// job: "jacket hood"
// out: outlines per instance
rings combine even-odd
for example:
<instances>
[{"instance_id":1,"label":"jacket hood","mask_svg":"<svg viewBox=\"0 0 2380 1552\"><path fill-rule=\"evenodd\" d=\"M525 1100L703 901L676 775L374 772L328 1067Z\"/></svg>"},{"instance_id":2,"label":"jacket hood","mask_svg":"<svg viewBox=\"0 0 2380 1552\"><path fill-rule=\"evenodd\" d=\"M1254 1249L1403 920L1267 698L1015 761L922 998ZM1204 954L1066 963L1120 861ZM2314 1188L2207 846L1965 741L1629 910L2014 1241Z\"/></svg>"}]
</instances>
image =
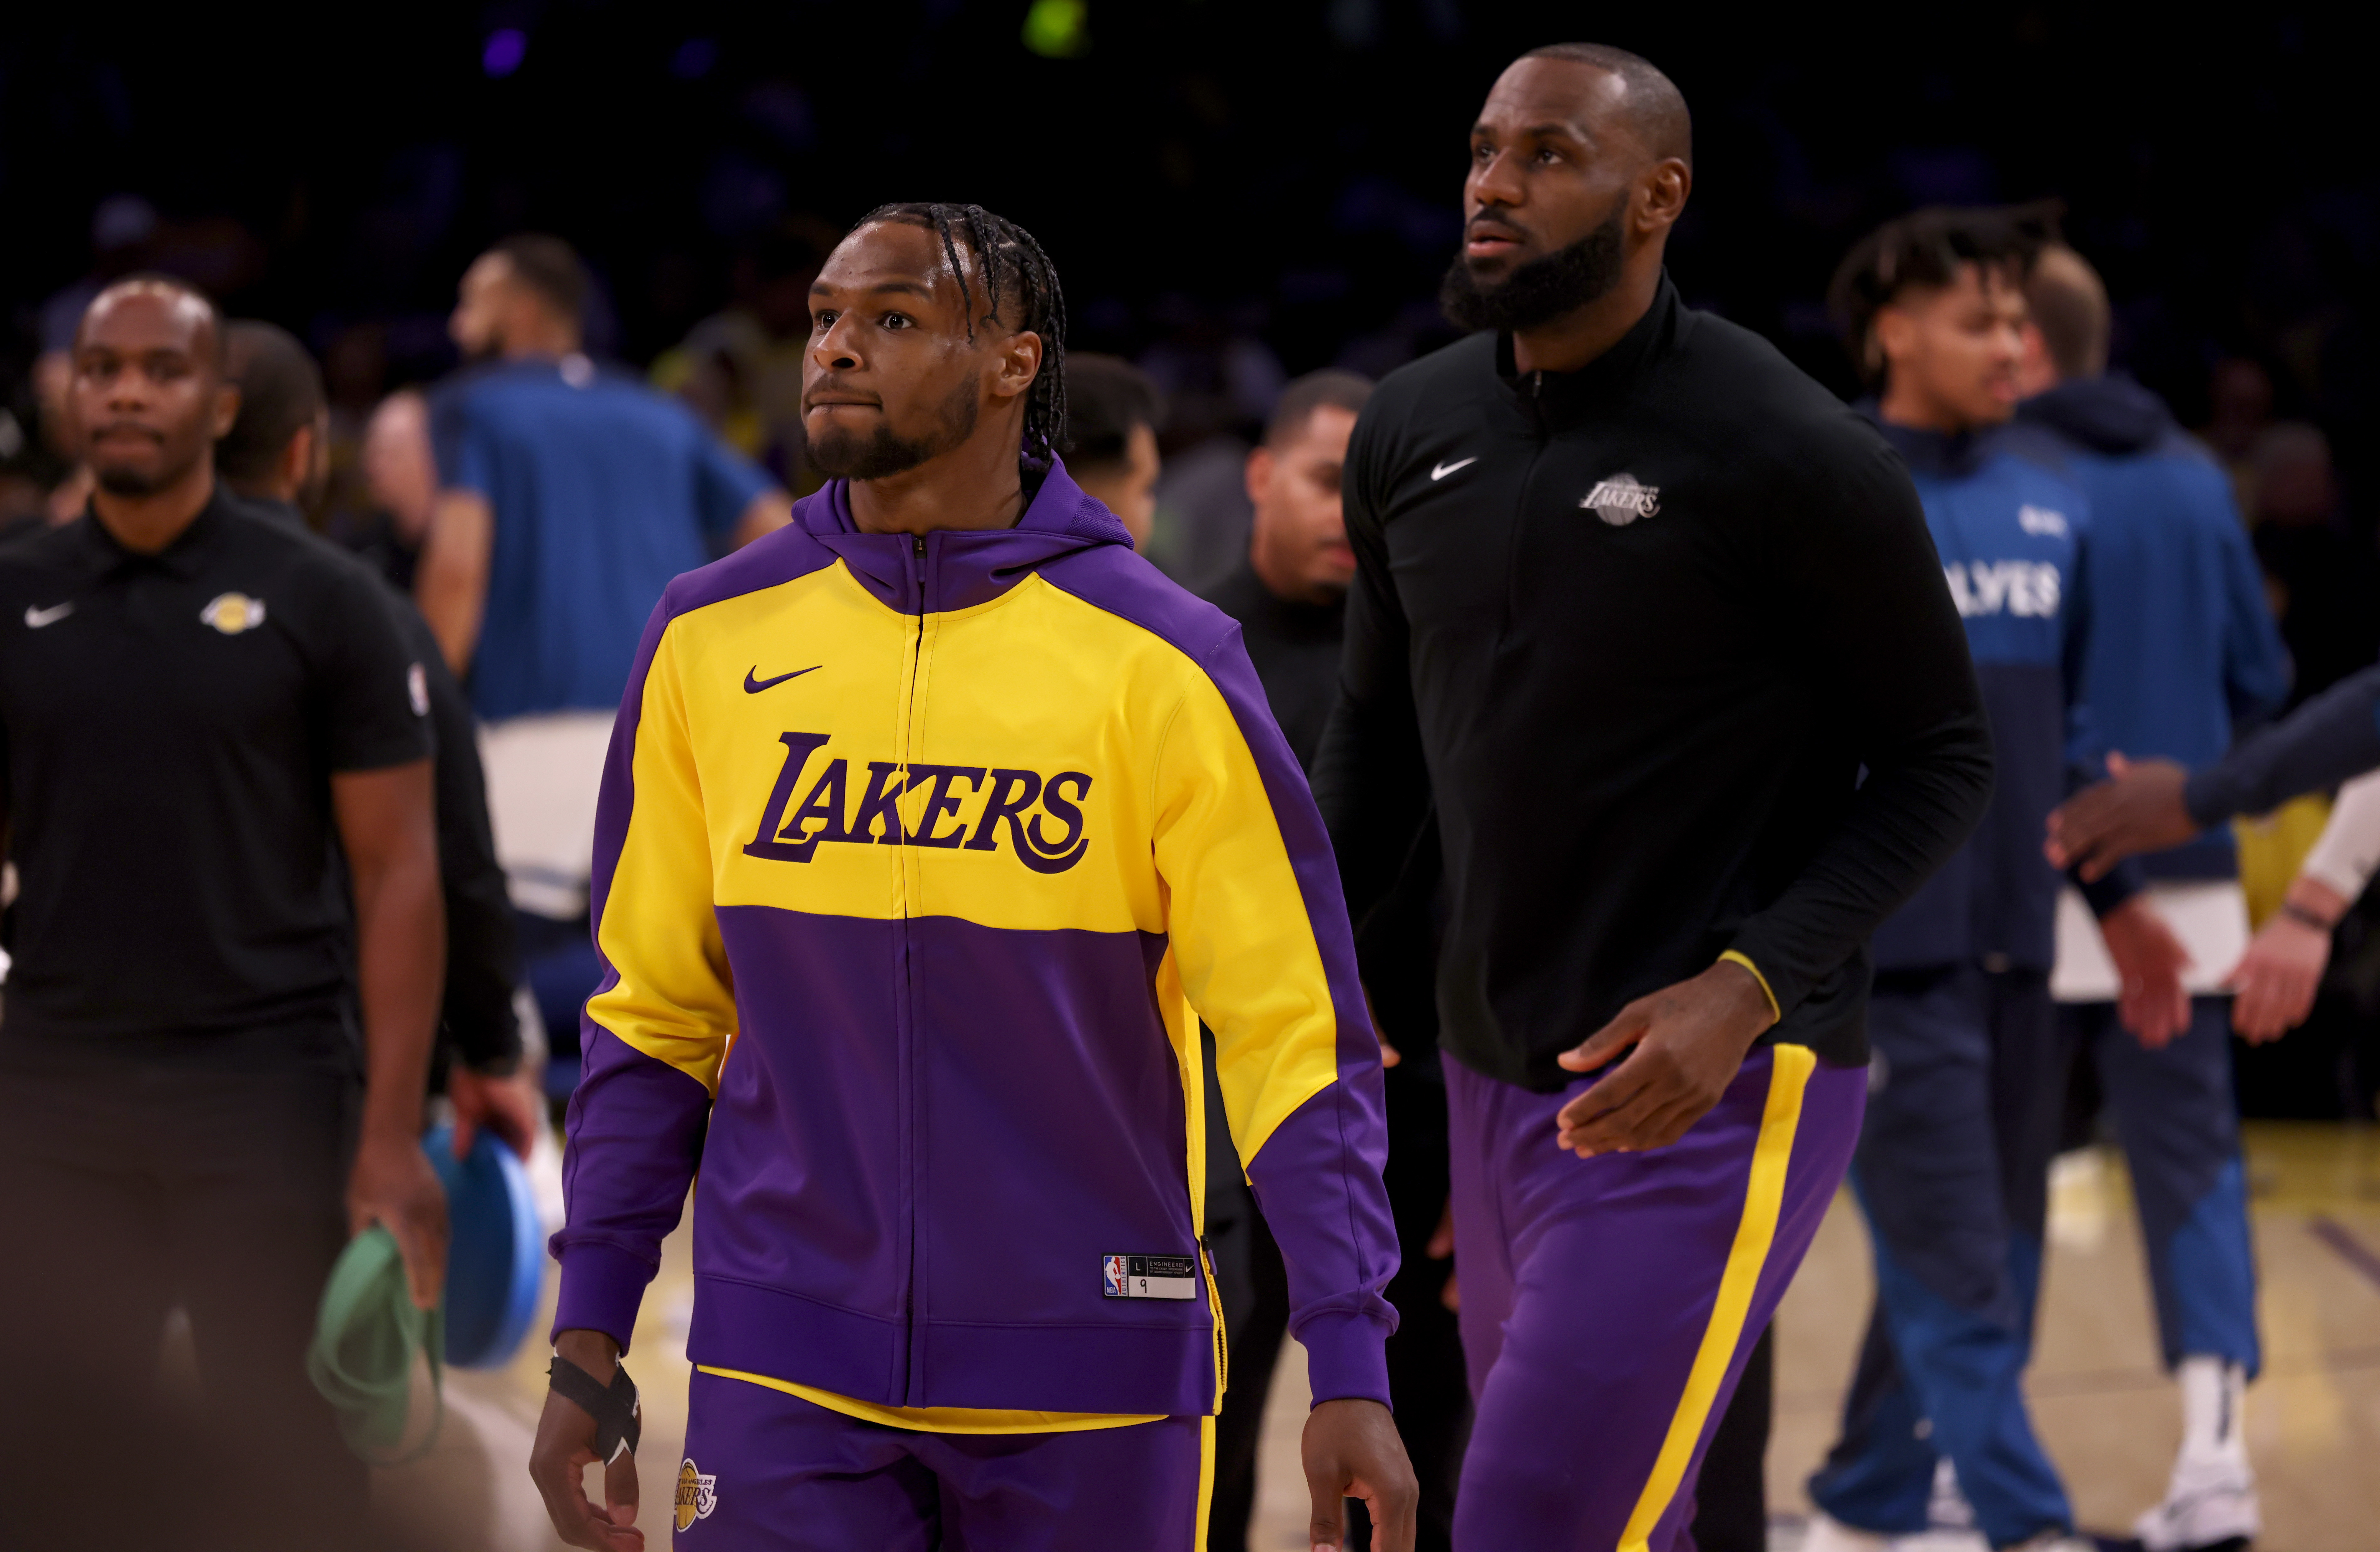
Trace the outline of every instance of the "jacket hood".
<instances>
[{"instance_id":1,"label":"jacket hood","mask_svg":"<svg viewBox=\"0 0 2380 1552\"><path fill-rule=\"evenodd\" d=\"M2127 375L2109 375L2065 382L2019 405L2018 421L2055 431L2095 451L2111 454L2139 453L2155 445L2176 426L2163 400Z\"/></svg>"},{"instance_id":2,"label":"jacket hood","mask_svg":"<svg viewBox=\"0 0 2380 1552\"><path fill-rule=\"evenodd\" d=\"M1073 482L1061 459L1056 458L1014 528L1000 530L945 530L920 535L861 532L851 515L848 481L838 479L795 505L793 519L817 541L837 554L859 580L888 605L910 613L965 608L996 597L1037 568L1065 556L1108 545L1133 546L1123 522ZM918 537L925 541L925 566L913 565Z\"/></svg>"}]
</instances>

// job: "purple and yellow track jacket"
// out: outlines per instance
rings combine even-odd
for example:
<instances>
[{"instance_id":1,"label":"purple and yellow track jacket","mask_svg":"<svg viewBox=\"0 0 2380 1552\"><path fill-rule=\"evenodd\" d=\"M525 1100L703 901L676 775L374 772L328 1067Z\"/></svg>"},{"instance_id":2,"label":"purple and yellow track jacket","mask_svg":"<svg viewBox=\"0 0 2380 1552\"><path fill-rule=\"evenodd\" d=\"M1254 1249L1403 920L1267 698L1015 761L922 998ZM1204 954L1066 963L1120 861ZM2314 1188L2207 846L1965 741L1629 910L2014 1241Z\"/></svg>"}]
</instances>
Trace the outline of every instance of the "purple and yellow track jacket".
<instances>
[{"instance_id":1,"label":"purple and yellow track jacket","mask_svg":"<svg viewBox=\"0 0 2380 1552\"><path fill-rule=\"evenodd\" d=\"M660 1247L694 1184L692 1362L868 1417L985 1409L975 1427L1083 1426L1048 1414L1187 1415L1215 1411L1224 1384L1223 1331L1201 1242L1204 1162L1199 1019L1213 1029L1230 1128L1282 1256L1315 1398L1388 1398L1382 1346L1396 1319L1381 1290L1396 1266L1378 1057L1327 835L1229 618L1164 579L1058 466L1013 530L883 535L856 532L841 481L795 505L794 525L672 583L647 628L612 741L597 821L592 910L607 973L586 1009L584 1076L569 1108L558 1329L595 1328L625 1345Z\"/></svg>"}]
</instances>

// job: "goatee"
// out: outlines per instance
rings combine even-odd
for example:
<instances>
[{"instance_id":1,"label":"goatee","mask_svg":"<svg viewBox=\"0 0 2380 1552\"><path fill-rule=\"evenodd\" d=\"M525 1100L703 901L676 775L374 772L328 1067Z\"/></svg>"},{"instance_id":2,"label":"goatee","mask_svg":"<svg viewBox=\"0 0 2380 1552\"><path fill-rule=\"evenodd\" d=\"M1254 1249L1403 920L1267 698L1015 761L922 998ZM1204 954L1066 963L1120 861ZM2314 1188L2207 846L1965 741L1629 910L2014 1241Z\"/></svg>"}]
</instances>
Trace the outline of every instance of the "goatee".
<instances>
[{"instance_id":1,"label":"goatee","mask_svg":"<svg viewBox=\"0 0 2380 1552\"><path fill-rule=\"evenodd\" d=\"M978 385L971 378L961 383L941 405L934 431L922 437L902 437L882 422L867 436L832 429L809 440L808 453L810 463L825 475L867 482L903 473L957 447L974 433L980 410Z\"/></svg>"},{"instance_id":2,"label":"goatee","mask_svg":"<svg viewBox=\"0 0 2380 1552\"><path fill-rule=\"evenodd\" d=\"M1625 200L1618 202L1609 218L1573 244L1518 266L1501 283L1483 287L1459 253L1443 279L1439 299L1443 313L1456 327L1468 331L1520 332L1540 327L1602 298L1619 285L1623 269Z\"/></svg>"}]
</instances>

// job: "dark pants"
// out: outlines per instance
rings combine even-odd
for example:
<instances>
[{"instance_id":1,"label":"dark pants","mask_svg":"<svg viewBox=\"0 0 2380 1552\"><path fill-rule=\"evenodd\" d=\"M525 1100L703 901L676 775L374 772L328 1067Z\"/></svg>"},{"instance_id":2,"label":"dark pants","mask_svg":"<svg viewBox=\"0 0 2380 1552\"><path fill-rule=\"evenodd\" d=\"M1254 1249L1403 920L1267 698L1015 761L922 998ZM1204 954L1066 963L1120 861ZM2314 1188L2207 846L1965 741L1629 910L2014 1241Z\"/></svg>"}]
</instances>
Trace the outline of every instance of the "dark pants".
<instances>
[{"instance_id":1,"label":"dark pants","mask_svg":"<svg viewBox=\"0 0 2380 1552\"><path fill-rule=\"evenodd\" d=\"M1937 1460L1949 1458L1982 1531L1994 1546L2011 1546L2045 1530L2070 1528L2072 1516L2060 1479L2033 1431L2020 1381L2030 1357L2046 1209L2047 1170L2058 1135L2067 1052L2043 972L1965 968L1877 974L1869 1009L1876 1076L1852 1176L1874 1239L1877 1295L1835 1448L1809 1486L1817 1506L1846 1525L1890 1535L1925 1530Z\"/></svg>"},{"instance_id":2,"label":"dark pants","mask_svg":"<svg viewBox=\"0 0 2380 1552\"><path fill-rule=\"evenodd\" d=\"M1421 1488L1417 1552L1442 1552L1451 1546L1454 1490L1469 1422L1470 1405L1457 1317L1441 1301L1451 1260L1431 1260L1423 1253L1445 1211L1448 1196L1446 1100L1435 1070L1412 1061L1385 1073L1388 1122L1392 1143L1385 1177L1401 1245L1401 1269L1385 1292L1401 1317L1386 1352L1395 1418ZM1287 1326L1290 1307L1281 1255L1238 1169L1213 1082L1211 1050L1208 1058L1209 1158L1207 1224L1229 1343L1229 1386L1216 1432L1216 1470L1209 1521L1208 1552L1244 1552L1254 1502L1265 1404ZM1361 1502L1351 1502L1347 1546L1367 1546L1370 1521Z\"/></svg>"},{"instance_id":3,"label":"dark pants","mask_svg":"<svg viewBox=\"0 0 2380 1552\"><path fill-rule=\"evenodd\" d=\"M343 1197L358 1088L352 1075L334 1069L239 1072L129 1063L74 1072L0 1070L0 1238L10 1265L0 1279L0 1372L7 1390L0 1413L0 1546L320 1548L355 1545L365 1504L366 1472L343 1446L332 1411L309 1384L304 1363L324 1281L347 1239ZM178 1305L189 1316L200 1387L196 1413L160 1396L160 1345L168 1312Z\"/></svg>"},{"instance_id":4,"label":"dark pants","mask_svg":"<svg viewBox=\"0 0 2380 1552\"><path fill-rule=\"evenodd\" d=\"M1762 1334L1745 1364L1738 1387L1712 1436L1695 1487L1695 1512L1690 1527L1695 1552L1766 1552L1767 1542L1765 1460L1774 1421L1774 1324Z\"/></svg>"}]
</instances>

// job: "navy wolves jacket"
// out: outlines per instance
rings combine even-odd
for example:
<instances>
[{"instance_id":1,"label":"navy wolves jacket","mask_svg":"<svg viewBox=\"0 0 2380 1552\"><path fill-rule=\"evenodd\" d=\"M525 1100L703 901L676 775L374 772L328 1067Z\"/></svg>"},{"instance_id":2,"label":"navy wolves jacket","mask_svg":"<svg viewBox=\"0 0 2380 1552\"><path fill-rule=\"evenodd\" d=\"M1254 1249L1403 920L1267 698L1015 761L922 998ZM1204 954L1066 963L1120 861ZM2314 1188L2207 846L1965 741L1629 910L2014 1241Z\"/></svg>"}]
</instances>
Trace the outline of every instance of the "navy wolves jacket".
<instances>
[{"instance_id":1,"label":"navy wolves jacket","mask_svg":"<svg viewBox=\"0 0 2380 1552\"><path fill-rule=\"evenodd\" d=\"M2055 910L2060 877L2042 853L2047 816L2069 789L2093 771L2090 752L2101 751L2079 690L2089 648L2088 503L2076 488L1997 434L1951 436L1879 422L1879 428L1906 460L1924 505L1950 596L1962 617L1991 729L1997 778L1991 804L1972 839L1875 936L1874 952L1879 971L1972 962L2047 971L2055 961ZM2103 915L2141 886L2137 868L2128 863L2083 890ZM2070 751L2087 752L2070 765Z\"/></svg>"}]
</instances>

